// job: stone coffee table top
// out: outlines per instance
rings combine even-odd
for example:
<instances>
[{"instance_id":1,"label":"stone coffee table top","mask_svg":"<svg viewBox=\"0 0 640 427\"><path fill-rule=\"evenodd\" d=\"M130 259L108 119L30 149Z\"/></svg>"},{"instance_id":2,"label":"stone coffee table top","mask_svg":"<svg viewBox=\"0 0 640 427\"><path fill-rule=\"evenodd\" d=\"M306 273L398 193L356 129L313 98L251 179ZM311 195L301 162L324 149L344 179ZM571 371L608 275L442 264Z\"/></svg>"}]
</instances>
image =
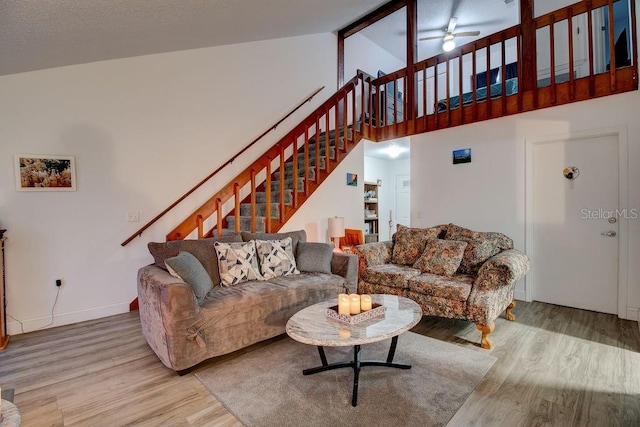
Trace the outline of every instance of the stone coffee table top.
<instances>
[{"instance_id":1,"label":"stone coffee table top","mask_svg":"<svg viewBox=\"0 0 640 427\"><path fill-rule=\"evenodd\" d=\"M326 313L327 307L337 306L337 298L310 306L298 312L291 317L286 326L286 333L296 341L310 345L332 347L360 345L379 341L396 336L410 329L418 323L422 316L421 308L413 301L407 298L390 295L372 295L372 301L386 307L384 316L377 317L354 325L350 325L328 317Z\"/></svg>"}]
</instances>

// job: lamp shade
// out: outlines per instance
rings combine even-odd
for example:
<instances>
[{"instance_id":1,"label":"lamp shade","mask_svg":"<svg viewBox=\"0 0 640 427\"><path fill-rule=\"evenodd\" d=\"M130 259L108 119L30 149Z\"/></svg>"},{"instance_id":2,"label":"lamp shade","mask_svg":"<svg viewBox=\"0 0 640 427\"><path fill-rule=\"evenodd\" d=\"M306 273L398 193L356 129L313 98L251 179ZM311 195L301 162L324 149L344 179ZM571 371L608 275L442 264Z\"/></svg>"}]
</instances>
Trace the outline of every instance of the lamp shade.
<instances>
[{"instance_id":1,"label":"lamp shade","mask_svg":"<svg viewBox=\"0 0 640 427\"><path fill-rule=\"evenodd\" d=\"M329 237L343 237L345 234L344 217L332 217L328 219L328 231Z\"/></svg>"}]
</instances>

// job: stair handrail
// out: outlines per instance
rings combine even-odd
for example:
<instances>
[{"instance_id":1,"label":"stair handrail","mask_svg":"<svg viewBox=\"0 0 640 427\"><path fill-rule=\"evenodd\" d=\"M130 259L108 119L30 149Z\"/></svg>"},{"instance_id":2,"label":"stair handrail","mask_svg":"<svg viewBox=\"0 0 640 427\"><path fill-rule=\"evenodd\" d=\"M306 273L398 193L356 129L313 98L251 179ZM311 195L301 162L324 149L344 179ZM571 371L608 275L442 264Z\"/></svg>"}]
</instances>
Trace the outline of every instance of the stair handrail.
<instances>
[{"instance_id":1,"label":"stair handrail","mask_svg":"<svg viewBox=\"0 0 640 427\"><path fill-rule=\"evenodd\" d=\"M326 87L322 86L314 91L314 92L299 103L283 117L244 147L211 173L174 202L121 243L121 246L125 246L137 237L141 236L143 232L194 192L200 187L244 153L256 143L292 115L306 103L311 101L312 98Z\"/></svg>"}]
</instances>

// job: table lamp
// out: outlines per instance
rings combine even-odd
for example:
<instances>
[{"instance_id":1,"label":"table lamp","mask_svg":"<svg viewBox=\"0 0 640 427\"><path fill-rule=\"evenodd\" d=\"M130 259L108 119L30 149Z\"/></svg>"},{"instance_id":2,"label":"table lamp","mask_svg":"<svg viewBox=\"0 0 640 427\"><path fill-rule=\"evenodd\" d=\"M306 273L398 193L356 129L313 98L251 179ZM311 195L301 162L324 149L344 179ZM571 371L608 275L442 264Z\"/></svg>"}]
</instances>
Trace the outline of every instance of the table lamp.
<instances>
[{"instance_id":1,"label":"table lamp","mask_svg":"<svg viewBox=\"0 0 640 427\"><path fill-rule=\"evenodd\" d=\"M344 237L345 233L344 218L342 217L332 217L328 219L328 232L329 236L333 241L335 249L339 249L339 243L340 237Z\"/></svg>"}]
</instances>

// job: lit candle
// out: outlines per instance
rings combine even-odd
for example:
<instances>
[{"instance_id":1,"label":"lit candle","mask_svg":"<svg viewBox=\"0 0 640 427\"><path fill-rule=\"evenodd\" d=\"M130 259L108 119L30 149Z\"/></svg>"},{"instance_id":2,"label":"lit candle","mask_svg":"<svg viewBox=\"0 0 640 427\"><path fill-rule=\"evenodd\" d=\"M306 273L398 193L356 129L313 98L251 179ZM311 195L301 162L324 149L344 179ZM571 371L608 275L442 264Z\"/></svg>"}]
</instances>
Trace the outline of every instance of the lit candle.
<instances>
[{"instance_id":1,"label":"lit candle","mask_svg":"<svg viewBox=\"0 0 640 427\"><path fill-rule=\"evenodd\" d=\"M350 309L351 309L349 297L347 294L339 294L338 303L338 313L341 315L350 315Z\"/></svg>"},{"instance_id":2,"label":"lit candle","mask_svg":"<svg viewBox=\"0 0 640 427\"><path fill-rule=\"evenodd\" d=\"M372 299L370 295L361 295L360 301L360 305L362 312L367 311L372 309Z\"/></svg>"},{"instance_id":3,"label":"lit candle","mask_svg":"<svg viewBox=\"0 0 640 427\"><path fill-rule=\"evenodd\" d=\"M350 297L350 303L351 301L350 308L350 314L352 315L359 314L360 312L360 296L356 294L351 294Z\"/></svg>"}]
</instances>

